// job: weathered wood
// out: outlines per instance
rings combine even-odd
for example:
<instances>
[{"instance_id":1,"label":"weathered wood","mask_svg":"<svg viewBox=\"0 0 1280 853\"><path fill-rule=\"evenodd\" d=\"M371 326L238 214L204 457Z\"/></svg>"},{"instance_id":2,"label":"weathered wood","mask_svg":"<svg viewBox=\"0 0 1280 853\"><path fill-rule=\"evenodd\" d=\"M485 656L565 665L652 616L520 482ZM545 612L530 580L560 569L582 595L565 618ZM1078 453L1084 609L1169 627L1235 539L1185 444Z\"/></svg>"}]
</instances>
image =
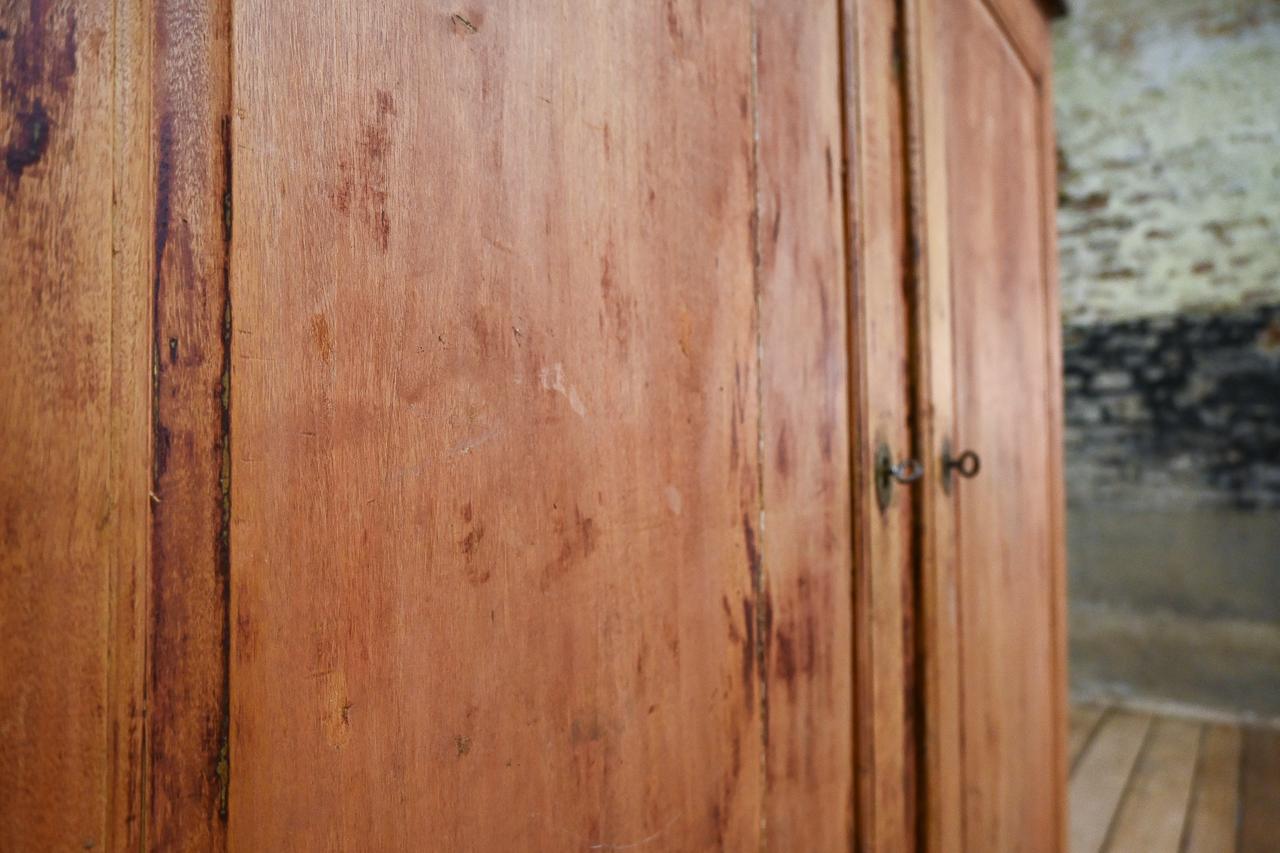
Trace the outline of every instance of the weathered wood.
<instances>
[{"instance_id":1,"label":"weathered wood","mask_svg":"<svg viewBox=\"0 0 1280 853\"><path fill-rule=\"evenodd\" d=\"M934 289L951 282L950 302L940 310L925 302L919 312L927 329L923 405L940 407L925 417L925 438L939 491L946 446L954 453L972 449L983 458L980 477L954 483L951 495L925 492L933 507L954 506L954 526L927 516L922 584L926 706L934 719L926 722L926 829L936 849L954 849L958 814L949 804L960 798L967 849L1004 850L1064 845L1065 725L1059 382L1055 375L1057 328L1052 228L1052 143L1046 132L1048 35L1033 4L967 0L916 4L911 38L917 63L923 170L924 267ZM958 646L962 690L942 666ZM949 616L953 583L958 617ZM1039 24L1011 27L1013 9L1017 19ZM950 752L963 744L960 760Z\"/></svg>"},{"instance_id":2,"label":"weathered wood","mask_svg":"<svg viewBox=\"0 0 1280 853\"><path fill-rule=\"evenodd\" d=\"M955 418L955 373L952 336L952 296L949 249L947 94L937 4L930 0L911 0L903 4L909 139L914 262L913 313L917 430L916 445L927 474L921 486L918 587L919 682L924 714L919 722L923 778L919 787L923 846L930 851L962 850L963 805L961 739L961 674L955 507L943 484L938 465L942 448L952 441Z\"/></svg>"},{"instance_id":3,"label":"weathered wood","mask_svg":"<svg viewBox=\"0 0 1280 853\"><path fill-rule=\"evenodd\" d=\"M877 447L884 443L898 461L911 457L909 354L906 297L906 162L902 95L895 72L897 9L892 1L844 2L847 145L848 242L852 272L850 295L853 420L853 473L855 557L855 625L857 693L858 844L865 849L905 849L913 845L915 792L911 644L913 487L898 486L891 505L883 512L877 504L875 477Z\"/></svg>"},{"instance_id":4,"label":"weathered wood","mask_svg":"<svg viewBox=\"0 0 1280 853\"><path fill-rule=\"evenodd\" d=\"M151 188L152 354L154 361L152 517L148 598L150 641L148 683L147 844L158 849L204 851L225 847L228 703L228 506L229 447L227 245L230 235L230 1L155 0L151 17Z\"/></svg>"},{"instance_id":5,"label":"weathered wood","mask_svg":"<svg viewBox=\"0 0 1280 853\"><path fill-rule=\"evenodd\" d=\"M1113 853L1150 853L1154 851L1177 851L1180 846L1191 796L1202 727L1197 723L1172 719L1159 719L1153 723L1148 744L1132 776L1123 803L1115 817L1107 849Z\"/></svg>"},{"instance_id":6,"label":"weathered wood","mask_svg":"<svg viewBox=\"0 0 1280 853\"><path fill-rule=\"evenodd\" d=\"M1241 747L1242 735L1239 726L1216 724L1207 726L1201 744L1193 799L1190 810L1183 853L1230 853L1237 849L1238 813Z\"/></svg>"},{"instance_id":7,"label":"weathered wood","mask_svg":"<svg viewBox=\"0 0 1280 853\"><path fill-rule=\"evenodd\" d=\"M0 733L0 846L15 851L65 850L107 844L120 798L130 790L127 755L137 742L126 713L138 698L130 665L140 652L129 592L144 553L146 376L136 356L145 344L146 318L128 277L137 258L125 239L113 258L113 188L117 174L113 12L110 2L63 4L35 2L6 6L0 52L0 329L5 355L0 361ZM119 774L107 759L120 755Z\"/></svg>"},{"instance_id":8,"label":"weathered wood","mask_svg":"<svg viewBox=\"0 0 1280 853\"><path fill-rule=\"evenodd\" d=\"M231 847L241 850L338 847L544 850L648 844L676 849L757 849L762 802L759 588L762 584L757 347L753 246L751 22L746 3L710 10L691 2L563 7L545 3L451 6L402 0L381 5L318 4L303 16L279 4L248 0L236 6L232 419L232 732Z\"/></svg>"},{"instance_id":9,"label":"weathered wood","mask_svg":"<svg viewBox=\"0 0 1280 853\"><path fill-rule=\"evenodd\" d=\"M847 851L853 830L852 552L850 535L848 333L843 218L840 35L836 2L815 8L782 0L769 0L758 7L758 176L761 289L763 483L766 524L762 539L768 615L766 690L768 699L765 824L767 850Z\"/></svg>"},{"instance_id":10,"label":"weathered wood","mask_svg":"<svg viewBox=\"0 0 1280 853\"><path fill-rule=\"evenodd\" d=\"M112 283L113 406L111 478L115 492L113 503L119 535L110 581L112 635L107 686L109 723L106 761L111 779L103 850L142 850L147 823L144 811L148 790L146 757L149 554L151 527L152 448L150 422L153 403L152 341L150 333L153 310L151 221L153 214L151 95L152 53L150 49L151 0L119 0L114 4L113 61L114 114L110 128L113 154Z\"/></svg>"},{"instance_id":11,"label":"weathered wood","mask_svg":"<svg viewBox=\"0 0 1280 853\"><path fill-rule=\"evenodd\" d=\"M1239 853L1262 853L1275 850L1280 840L1280 730L1247 727L1244 731L1241 753Z\"/></svg>"},{"instance_id":12,"label":"weathered wood","mask_svg":"<svg viewBox=\"0 0 1280 853\"><path fill-rule=\"evenodd\" d=\"M1150 729L1151 719L1148 715L1117 711L1109 714L1092 741L1071 778L1069 846L1072 853L1095 853L1102 850L1110 827Z\"/></svg>"}]
</instances>

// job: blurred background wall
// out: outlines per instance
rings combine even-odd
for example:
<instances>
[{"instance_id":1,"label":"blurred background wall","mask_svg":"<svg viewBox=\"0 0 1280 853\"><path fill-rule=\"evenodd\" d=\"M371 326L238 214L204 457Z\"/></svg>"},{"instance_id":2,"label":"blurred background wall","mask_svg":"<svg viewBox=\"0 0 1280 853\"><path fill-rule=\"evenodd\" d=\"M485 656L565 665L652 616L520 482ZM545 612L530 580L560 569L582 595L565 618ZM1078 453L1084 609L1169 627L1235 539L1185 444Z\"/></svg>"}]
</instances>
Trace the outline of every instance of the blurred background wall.
<instances>
[{"instance_id":1,"label":"blurred background wall","mask_svg":"<svg viewBox=\"0 0 1280 853\"><path fill-rule=\"evenodd\" d=\"M1055 26L1060 184L1059 218L1064 320L1072 688L1077 697L1125 696L1280 717L1280 3L1275 0L1072 0L1071 15Z\"/></svg>"}]
</instances>

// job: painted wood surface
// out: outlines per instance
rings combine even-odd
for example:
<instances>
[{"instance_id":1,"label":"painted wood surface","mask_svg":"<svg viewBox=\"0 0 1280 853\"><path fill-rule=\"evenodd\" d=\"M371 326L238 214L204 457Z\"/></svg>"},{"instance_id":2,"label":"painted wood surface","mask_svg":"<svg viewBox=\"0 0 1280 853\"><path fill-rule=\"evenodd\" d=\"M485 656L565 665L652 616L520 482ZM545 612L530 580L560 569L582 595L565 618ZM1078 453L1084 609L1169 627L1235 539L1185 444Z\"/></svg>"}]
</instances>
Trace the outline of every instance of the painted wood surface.
<instances>
[{"instance_id":1,"label":"painted wood surface","mask_svg":"<svg viewBox=\"0 0 1280 853\"><path fill-rule=\"evenodd\" d=\"M1036 75L1049 49L1044 37L1030 45L1040 65L1024 62L1027 46L1011 40L995 11L982 0L936 4L936 30L946 88L947 189L954 340L955 452L973 449L983 458L981 475L955 484L962 683L963 807L967 849L1010 850L1048 843L1058 848L1064 839L1063 822L1065 708L1063 694L1060 484L1057 473L1058 381L1053 373L1056 319L1048 214L1053 197L1043 169L1053 155L1051 142L1043 137L1042 111L1047 109L1047 82Z\"/></svg>"},{"instance_id":2,"label":"painted wood surface","mask_svg":"<svg viewBox=\"0 0 1280 853\"><path fill-rule=\"evenodd\" d=\"M847 276L844 239L839 6L835 3L813 6L770 0L758 6L758 171L762 386L763 553L766 652L765 687L767 697L765 850L847 851L853 831L854 733L852 573Z\"/></svg>"},{"instance_id":3,"label":"painted wood surface","mask_svg":"<svg viewBox=\"0 0 1280 853\"><path fill-rule=\"evenodd\" d=\"M851 279L852 355L851 368L854 420L853 487L854 491L856 671L860 713L857 720L858 842L863 849L906 849L915 843L915 740L912 666L912 526L917 486L896 486L891 504L884 511L877 505L875 476L877 448L886 445L896 462L913 457L910 427L910 335L907 306L907 190L904 105L898 70L898 11L895 2L845 2L846 155Z\"/></svg>"},{"instance_id":4,"label":"painted wood surface","mask_svg":"<svg viewBox=\"0 0 1280 853\"><path fill-rule=\"evenodd\" d=\"M301 17L277 5L247 0L236 7L232 415L232 849L344 846L407 848L425 836L447 849L546 849L652 843L675 848L756 848L763 797L759 601L762 567L752 94L752 21L745 3L712 12L697 5L556 7L538 3L464 7L398 2L359 10L330 2Z\"/></svg>"}]
</instances>

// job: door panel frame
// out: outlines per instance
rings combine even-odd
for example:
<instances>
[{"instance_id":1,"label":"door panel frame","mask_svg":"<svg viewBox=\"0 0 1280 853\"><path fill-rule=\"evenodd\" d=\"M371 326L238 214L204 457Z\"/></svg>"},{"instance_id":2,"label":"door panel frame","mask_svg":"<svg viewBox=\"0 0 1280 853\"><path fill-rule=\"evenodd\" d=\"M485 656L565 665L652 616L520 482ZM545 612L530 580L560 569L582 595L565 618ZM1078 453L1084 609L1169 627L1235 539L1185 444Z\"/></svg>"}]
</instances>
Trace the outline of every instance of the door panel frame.
<instances>
[{"instance_id":1,"label":"door panel frame","mask_svg":"<svg viewBox=\"0 0 1280 853\"><path fill-rule=\"evenodd\" d=\"M960 628L956 506L942 486L941 465L943 445L954 436L956 417L956 379L950 262L946 95L937 4L954 0L904 0L913 210L914 245L918 436L929 474L921 494L918 644L920 663L918 674L925 712L920 723L920 830L923 849L942 851L964 850L964 826ZM1066 802L1065 741L1066 674L1064 510L1061 455L1062 429L1061 350L1054 218L1056 186L1049 28L1041 6L1028 0L982 0L1028 72L1038 96L1041 230L1045 295L1044 325L1049 394L1045 402L1051 427L1047 505L1050 517L1052 686L1054 707L1054 753L1049 760L1054 808L1055 848L1065 849Z\"/></svg>"},{"instance_id":2,"label":"door panel frame","mask_svg":"<svg viewBox=\"0 0 1280 853\"><path fill-rule=\"evenodd\" d=\"M895 460L917 457L913 439L910 355L911 321L908 297L910 232L906 108L901 80L900 3L896 0L841 0L845 113L845 197L848 247L850 380L854 554L854 633L857 850L904 850L916 847L917 802L913 632L913 529L920 485L893 487L889 506L881 510L876 495L876 459L878 447L887 446Z\"/></svg>"}]
</instances>

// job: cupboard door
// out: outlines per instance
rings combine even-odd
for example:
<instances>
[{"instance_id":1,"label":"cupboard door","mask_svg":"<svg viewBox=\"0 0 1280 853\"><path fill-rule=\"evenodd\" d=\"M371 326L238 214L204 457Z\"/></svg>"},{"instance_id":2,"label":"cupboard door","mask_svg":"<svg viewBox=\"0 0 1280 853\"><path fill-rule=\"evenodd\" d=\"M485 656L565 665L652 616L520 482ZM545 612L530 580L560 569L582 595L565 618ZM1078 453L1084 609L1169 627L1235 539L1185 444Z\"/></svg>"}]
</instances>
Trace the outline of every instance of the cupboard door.
<instances>
[{"instance_id":1,"label":"cupboard door","mask_svg":"<svg viewBox=\"0 0 1280 853\"><path fill-rule=\"evenodd\" d=\"M846 387L838 177L823 147L839 136L835 30L762 6L764 22L803 30L819 55L826 87L793 86L778 37L761 33L750 4L464 3L311 4L305 14L262 0L241 0L234 16L234 231L232 252L231 767L229 846L235 850L408 849L472 850L757 849L766 811L779 846L837 850L849 832L851 706ZM766 685L779 706L764 756ZM765 531L765 491L780 504ZM773 50L757 73L755 50Z\"/></svg>"},{"instance_id":2,"label":"cupboard door","mask_svg":"<svg viewBox=\"0 0 1280 853\"><path fill-rule=\"evenodd\" d=\"M959 755L946 755L929 769L935 844L957 831L955 797L962 817L965 850L1051 850L1061 846L1063 821L1062 729L1064 692L1062 555L1057 310L1052 254L1052 137L1049 124L1047 26L1037 6L1022 0L936 0L919 3L920 61L926 64L923 119L925 157L930 288L936 291L949 273L950 291L942 297L951 322L933 322L929 347L949 349L949 389L936 380L930 391L951 411L934 422L931 433L940 498L939 514L955 513L935 531L935 553L951 550L955 561L931 568L954 574L933 580L940 591L925 619L938 618L926 653L945 663L926 668L927 690L942 701L928 707L936 731L958 733ZM982 470L970 480L953 475L947 489L942 455L977 452ZM959 680L949 679L946 664L958 665ZM948 623L947 607L955 607L958 618Z\"/></svg>"}]
</instances>

